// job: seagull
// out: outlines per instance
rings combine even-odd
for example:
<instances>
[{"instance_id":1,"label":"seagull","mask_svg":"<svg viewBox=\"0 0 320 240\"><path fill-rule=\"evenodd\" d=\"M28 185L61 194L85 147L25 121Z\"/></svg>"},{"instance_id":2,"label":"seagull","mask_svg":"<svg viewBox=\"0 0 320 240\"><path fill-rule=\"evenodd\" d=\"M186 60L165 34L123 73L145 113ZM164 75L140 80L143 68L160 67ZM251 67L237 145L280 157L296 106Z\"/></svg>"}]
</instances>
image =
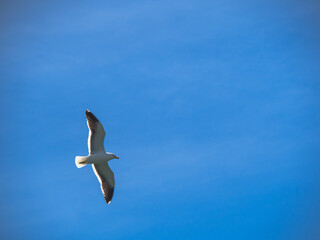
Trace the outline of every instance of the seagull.
<instances>
[{"instance_id":1,"label":"seagull","mask_svg":"<svg viewBox=\"0 0 320 240\"><path fill-rule=\"evenodd\" d=\"M114 153L105 152L104 145L105 132L103 127L99 120L88 110L85 111L86 115L87 123L89 130L88 144L89 156L76 156L75 163L78 168L81 168L88 164L92 164L92 168L100 183L102 192L104 196L106 203L110 204L113 196L115 184L114 175L107 162L113 159L120 159Z\"/></svg>"}]
</instances>

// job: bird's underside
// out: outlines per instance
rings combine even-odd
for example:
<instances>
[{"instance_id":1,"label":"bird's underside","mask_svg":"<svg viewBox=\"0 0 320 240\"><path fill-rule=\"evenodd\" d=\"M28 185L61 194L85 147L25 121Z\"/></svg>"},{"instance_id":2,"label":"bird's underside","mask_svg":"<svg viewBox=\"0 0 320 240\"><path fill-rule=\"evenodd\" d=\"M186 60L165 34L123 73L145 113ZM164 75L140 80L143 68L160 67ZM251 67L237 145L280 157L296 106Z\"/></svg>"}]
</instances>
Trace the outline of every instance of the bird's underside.
<instances>
[{"instance_id":1,"label":"bird's underside","mask_svg":"<svg viewBox=\"0 0 320 240\"><path fill-rule=\"evenodd\" d=\"M105 132L103 126L95 116L88 110L86 110L86 115L87 123L89 130L88 144L89 156L87 157L76 157L76 162L78 158L87 158L87 162L85 165L91 163L94 171L101 185L101 189L107 204L110 204L113 196L115 184L114 175L107 162L110 158L110 154L105 152L104 145ZM82 167L81 163L77 163L77 167ZM105 158L105 161L102 159Z\"/></svg>"}]
</instances>

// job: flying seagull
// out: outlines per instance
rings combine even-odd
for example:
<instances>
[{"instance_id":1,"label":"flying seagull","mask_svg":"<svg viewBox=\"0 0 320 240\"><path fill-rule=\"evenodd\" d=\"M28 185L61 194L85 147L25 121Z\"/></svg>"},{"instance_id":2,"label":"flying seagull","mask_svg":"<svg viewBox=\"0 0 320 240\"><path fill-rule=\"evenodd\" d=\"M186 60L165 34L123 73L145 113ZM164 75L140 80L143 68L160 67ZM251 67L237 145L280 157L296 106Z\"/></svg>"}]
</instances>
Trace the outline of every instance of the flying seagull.
<instances>
[{"instance_id":1,"label":"flying seagull","mask_svg":"<svg viewBox=\"0 0 320 240\"><path fill-rule=\"evenodd\" d=\"M115 158L119 159L114 153L105 152L104 145L105 132L103 126L95 116L88 110L85 111L86 115L87 123L89 130L88 144L89 154L88 156L76 156L75 161L77 167L81 168L88 164L92 164L92 167L101 185L101 189L107 204L110 204L113 196L115 184L114 175L107 162Z\"/></svg>"}]
</instances>

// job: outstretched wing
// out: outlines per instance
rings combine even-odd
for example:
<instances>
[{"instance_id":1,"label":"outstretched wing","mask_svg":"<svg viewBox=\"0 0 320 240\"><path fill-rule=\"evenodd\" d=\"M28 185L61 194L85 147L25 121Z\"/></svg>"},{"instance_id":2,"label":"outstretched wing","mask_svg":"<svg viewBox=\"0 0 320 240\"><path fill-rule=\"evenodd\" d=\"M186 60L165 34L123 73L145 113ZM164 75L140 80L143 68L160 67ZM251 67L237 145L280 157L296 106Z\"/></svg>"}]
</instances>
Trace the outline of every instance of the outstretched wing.
<instances>
[{"instance_id":1,"label":"outstretched wing","mask_svg":"<svg viewBox=\"0 0 320 240\"><path fill-rule=\"evenodd\" d=\"M103 163L101 164L92 164L92 167L101 185L101 189L104 196L105 200L107 204L110 204L111 201L113 196L115 184L114 175L108 164L109 163Z\"/></svg>"},{"instance_id":2,"label":"outstretched wing","mask_svg":"<svg viewBox=\"0 0 320 240\"><path fill-rule=\"evenodd\" d=\"M88 110L86 110L87 126L88 124L89 131L88 144L89 154L91 154L99 152L105 152L104 145L105 132L103 127L102 125L96 117Z\"/></svg>"}]
</instances>

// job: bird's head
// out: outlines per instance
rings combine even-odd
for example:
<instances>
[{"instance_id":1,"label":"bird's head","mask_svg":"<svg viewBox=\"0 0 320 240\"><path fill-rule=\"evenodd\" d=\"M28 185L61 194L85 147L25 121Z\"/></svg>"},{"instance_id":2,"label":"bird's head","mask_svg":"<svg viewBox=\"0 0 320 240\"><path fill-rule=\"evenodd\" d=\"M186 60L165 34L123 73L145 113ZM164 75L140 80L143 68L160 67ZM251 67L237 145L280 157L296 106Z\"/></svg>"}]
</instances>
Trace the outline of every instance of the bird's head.
<instances>
[{"instance_id":1,"label":"bird's head","mask_svg":"<svg viewBox=\"0 0 320 240\"><path fill-rule=\"evenodd\" d=\"M115 159L119 159L119 157L114 154L112 154L114 160Z\"/></svg>"},{"instance_id":2,"label":"bird's head","mask_svg":"<svg viewBox=\"0 0 320 240\"><path fill-rule=\"evenodd\" d=\"M108 161L114 159L119 159L119 157L112 153L106 152L106 153L108 160Z\"/></svg>"}]
</instances>

